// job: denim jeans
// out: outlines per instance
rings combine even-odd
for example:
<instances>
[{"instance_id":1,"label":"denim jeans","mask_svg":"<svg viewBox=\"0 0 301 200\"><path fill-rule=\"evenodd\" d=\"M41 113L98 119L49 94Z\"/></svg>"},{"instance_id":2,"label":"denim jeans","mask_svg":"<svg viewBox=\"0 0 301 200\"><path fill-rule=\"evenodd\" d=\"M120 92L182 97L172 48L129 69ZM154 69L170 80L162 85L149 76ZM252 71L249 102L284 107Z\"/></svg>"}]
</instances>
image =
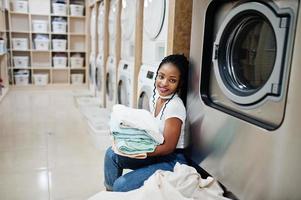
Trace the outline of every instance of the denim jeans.
<instances>
[{"instance_id":1,"label":"denim jeans","mask_svg":"<svg viewBox=\"0 0 301 200\"><path fill-rule=\"evenodd\" d=\"M148 157L145 159L138 159L130 158L118 155L109 147L106 152L104 165L105 185L108 190L116 191L120 192L124 192L139 188L143 185L144 181L148 179L156 170L161 170L172 171L177 161L182 164L187 164L184 154L180 153L172 153L168 155L164 156L158 156ZM123 169L129 169L134 170L122 176Z\"/></svg>"}]
</instances>

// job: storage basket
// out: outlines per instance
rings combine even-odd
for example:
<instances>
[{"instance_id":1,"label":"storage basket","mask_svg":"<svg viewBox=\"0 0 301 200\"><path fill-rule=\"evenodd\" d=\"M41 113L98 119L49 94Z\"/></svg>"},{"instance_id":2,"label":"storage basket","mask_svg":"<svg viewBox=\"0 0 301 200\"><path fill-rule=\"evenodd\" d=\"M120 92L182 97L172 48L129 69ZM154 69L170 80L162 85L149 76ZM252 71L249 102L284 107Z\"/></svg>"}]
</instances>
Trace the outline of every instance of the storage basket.
<instances>
[{"instance_id":1,"label":"storage basket","mask_svg":"<svg viewBox=\"0 0 301 200\"><path fill-rule=\"evenodd\" d=\"M84 14L84 7L83 5L79 5L71 4L70 7L70 15L73 16L83 16Z\"/></svg>"},{"instance_id":2,"label":"storage basket","mask_svg":"<svg viewBox=\"0 0 301 200\"><path fill-rule=\"evenodd\" d=\"M36 50L49 50L49 39L34 39L35 47Z\"/></svg>"},{"instance_id":3,"label":"storage basket","mask_svg":"<svg viewBox=\"0 0 301 200\"><path fill-rule=\"evenodd\" d=\"M63 39L52 39L52 49L55 51L65 51L66 49L67 44L67 40Z\"/></svg>"},{"instance_id":4,"label":"storage basket","mask_svg":"<svg viewBox=\"0 0 301 200\"><path fill-rule=\"evenodd\" d=\"M33 80L35 85L43 86L48 84L48 74L44 74L46 73L42 74L34 74L33 76Z\"/></svg>"},{"instance_id":5,"label":"storage basket","mask_svg":"<svg viewBox=\"0 0 301 200\"><path fill-rule=\"evenodd\" d=\"M13 11L21 13L28 13L28 3L27 1L19 0L14 0L13 3Z\"/></svg>"},{"instance_id":6,"label":"storage basket","mask_svg":"<svg viewBox=\"0 0 301 200\"><path fill-rule=\"evenodd\" d=\"M66 33L67 23L62 21L63 22L57 21L53 21L52 24L52 29L53 33Z\"/></svg>"},{"instance_id":7,"label":"storage basket","mask_svg":"<svg viewBox=\"0 0 301 200\"><path fill-rule=\"evenodd\" d=\"M29 74L15 74L14 76L15 80L15 84L19 86L20 85L28 85L29 83Z\"/></svg>"},{"instance_id":8,"label":"storage basket","mask_svg":"<svg viewBox=\"0 0 301 200\"><path fill-rule=\"evenodd\" d=\"M47 33L48 31L47 21L43 20L32 20L33 33L34 32L43 33Z\"/></svg>"},{"instance_id":9,"label":"storage basket","mask_svg":"<svg viewBox=\"0 0 301 200\"><path fill-rule=\"evenodd\" d=\"M71 68L82 68L83 67L83 63L84 59L81 57L71 57Z\"/></svg>"},{"instance_id":10,"label":"storage basket","mask_svg":"<svg viewBox=\"0 0 301 200\"><path fill-rule=\"evenodd\" d=\"M16 50L28 50L28 38L13 38L12 41L13 45L13 49Z\"/></svg>"},{"instance_id":11,"label":"storage basket","mask_svg":"<svg viewBox=\"0 0 301 200\"><path fill-rule=\"evenodd\" d=\"M27 56L15 56L13 57L14 67L28 68L29 64L29 57Z\"/></svg>"},{"instance_id":12,"label":"storage basket","mask_svg":"<svg viewBox=\"0 0 301 200\"><path fill-rule=\"evenodd\" d=\"M67 9L66 4L58 3L53 3L52 6L53 10L53 14L56 15L61 15L66 16L67 14Z\"/></svg>"},{"instance_id":13,"label":"storage basket","mask_svg":"<svg viewBox=\"0 0 301 200\"><path fill-rule=\"evenodd\" d=\"M63 68L67 67L67 58L65 57L53 57L53 64L54 68Z\"/></svg>"},{"instance_id":14,"label":"storage basket","mask_svg":"<svg viewBox=\"0 0 301 200\"><path fill-rule=\"evenodd\" d=\"M83 84L83 79L84 75L82 73L78 73L76 74L71 74L71 82L74 86L75 85Z\"/></svg>"}]
</instances>

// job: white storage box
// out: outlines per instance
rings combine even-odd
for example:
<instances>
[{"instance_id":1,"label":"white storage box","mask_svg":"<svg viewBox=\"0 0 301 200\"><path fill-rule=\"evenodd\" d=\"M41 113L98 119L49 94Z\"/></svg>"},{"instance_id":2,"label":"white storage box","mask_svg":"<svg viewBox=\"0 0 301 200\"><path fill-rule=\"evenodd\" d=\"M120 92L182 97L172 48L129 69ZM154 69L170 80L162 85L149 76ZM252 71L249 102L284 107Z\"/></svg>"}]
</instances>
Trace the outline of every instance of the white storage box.
<instances>
[{"instance_id":1,"label":"white storage box","mask_svg":"<svg viewBox=\"0 0 301 200\"><path fill-rule=\"evenodd\" d=\"M67 23L65 22L53 21L52 24L52 29L53 33L66 33Z\"/></svg>"},{"instance_id":2,"label":"white storage box","mask_svg":"<svg viewBox=\"0 0 301 200\"><path fill-rule=\"evenodd\" d=\"M52 39L52 49L55 51L65 51L67 46L67 40L63 39Z\"/></svg>"},{"instance_id":3,"label":"white storage box","mask_svg":"<svg viewBox=\"0 0 301 200\"><path fill-rule=\"evenodd\" d=\"M54 68L63 68L67 67L67 58L65 57L53 57L53 64Z\"/></svg>"},{"instance_id":4,"label":"white storage box","mask_svg":"<svg viewBox=\"0 0 301 200\"><path fill-rule=\"evenodd\" d=\"M74 85L78 85L83 84L83 77L84 77L82 73L77 73L79 74L72 74L71 77L71 83Z\"/></svg>"},{"instance_id":5,"label":"white storage box","mask_svg":"<svg viewBox=\"0 0 301 200\"><path fill-rule=\"evenodd\" d=\"M43 20L32 20L32 22L33 32L46 33L48 32L48 28L47 23L48 25L47 21Z\"/></svg>"},{"instance_id":6,"label":"white storage box","mask_svg":"<svg viewBox=\"0 0 301 200\"><path fill-rule=\"evenodd\" d=\"M48 84L48 74L34 74L33 76L33 80L35 85L43 86Z\"/></svg>"},{"instance_id":7,"label":"white storage box","mask_svg":"<svg viewBox=\"0 0 301 200\"><path fill-rule=\"evenodd\" d=\"M58 3L53 3L52 6L53 10L53 14L56 15L63 15L63 16L67 15L67 9L66 4Z\"/></svg>"},{"instance_id":8,"label":"white storage box","mask_svg":"<svg viewBox=\"0 0 301 200\"><path fill-rule=\"evenodd\" d=\"M70 7L70 15L73 16L83 16L84 12L82 11L84 11L84 7L83 5L79 5L71 4Z\"/></svg>"},{"instance_id":9,"label":"white storage box","mask_svg":"<svg viewBox=\"0 0 301 200\"><path fill-rule=\"evenodd\" d=\"M98 150L105 150L109 147L111 146L112 142L110 134L109 124L109 120L103 119L102 120L101 116L98 116L98 117L88 120L88 131L91 136L91 139L93 143Z\"/></svg>"},{"instance_id":10,"label":"white storage box","mask_svg":"<svg viewBox=\"0 0 301 200\"><path fill-rule=\"evenodd\" d=\"M13 45L13 49L16 50L28 50L28 38L13 38L12 41Z\"/></svg>"},{"instance_id":11,"label":"white storage box","mask_svg":"<svg viewBox=\"0 0 301 200\"><path fill-rule=\"evenodd\" d=\"M35 47L36 50L49 50L49 39L34 39Z\"/></svg>"},{"instance_id":12,"label":"white storage box","mask_svg":"<svg viewBox=\"0 0 301 200\"><path fill-rule=\"evenodd\" d=\"M29 74L15 74L14 76L15 80L15 84L18 85L28 85L29 83Z\"/></svg>"},{"instance_id":13,"label":"white storage box","mask_svg":"<svg viewBox=\"0 0 301 200\"><path fill-rule=\"evenodd\" d=\"M24 13L28 13L28 1L18 0L14 0L13 3L13 10L16 12Z\"/></svg>"},{"instance_id":14,"label":"white storage box","mask_svg":"<svg viewBox=\"0 0 301 200\"><path fill-rule=\"evenodd\" d=\"M27 56L15 56L13 57L14 67L17 67L28 68L29 64L29 57Z\"/></svg>"},{"instance_id":15,"label":"white storage box","mask_svg":"<svg viewBox=\"0 0 301 200\"><path fill-rule=\"evenodd\" d=\"M83 67L83 63L84 59L81 57L71 57L71 68L82 68Z\"/></svg>"}]
</instances>

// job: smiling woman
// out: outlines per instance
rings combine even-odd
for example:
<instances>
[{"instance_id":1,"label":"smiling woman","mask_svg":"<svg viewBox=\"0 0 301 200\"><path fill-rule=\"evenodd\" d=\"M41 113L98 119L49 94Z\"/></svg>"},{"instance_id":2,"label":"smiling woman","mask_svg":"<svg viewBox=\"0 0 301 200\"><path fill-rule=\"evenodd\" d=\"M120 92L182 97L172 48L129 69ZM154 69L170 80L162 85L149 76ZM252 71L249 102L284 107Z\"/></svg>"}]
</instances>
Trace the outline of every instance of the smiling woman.
<instances>
[{"instance_id":1,"label":"smiling woman","mask_svg":"<svg viewBox=\"0 0 301 200\"><path fill-rule=\"evenodd\" d=\"M145 181L156 171L160 169L163 170L172 171L176 163L186 164L187 162L183 152L186 145L184 141L185 135L184 129L186 117L185 101L186 99L186 88L188 65L188 59L183 55L171 55L164 58L161 62L156 73L153 97L150 102L150 109L155 121L159 128L159 132L164 136L164 142L160 145L156 146L155 150L151 153L147 153L147 158L143 159L138 159L126 157L118 155L110 148L107 151L105 157L105 167L104 171L105 175L105 185L107 190L120 191L129 191L141 187ZM132 169L132 171L122 176L123 169Z\"/></svg>"}]
</instances>

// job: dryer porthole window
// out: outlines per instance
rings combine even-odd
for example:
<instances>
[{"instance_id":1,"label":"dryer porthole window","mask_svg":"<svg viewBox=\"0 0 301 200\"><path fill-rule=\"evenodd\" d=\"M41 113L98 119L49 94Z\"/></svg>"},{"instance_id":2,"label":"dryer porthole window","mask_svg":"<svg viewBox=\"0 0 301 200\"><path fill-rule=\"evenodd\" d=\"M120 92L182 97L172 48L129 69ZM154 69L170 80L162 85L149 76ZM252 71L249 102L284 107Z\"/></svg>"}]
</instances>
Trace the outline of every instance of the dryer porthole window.
<instances>
[{"instance_id":1,"label":"dryer porthole window","mask_svg":"<svg viewBox=\"0 0 301 200\"><path fill-rule=\"evenodd\" d=\"M247 95L255 92L265 85L273 70L276 57L276 38L273 29L268 21L262 17L255 15L246 18L234 24L233 23L234 28L229 28L229 36L219 46L226 51L221 51L219 62L219 69L224 80L228 87L239 95Z\"/></svg>"}]
</instances>

